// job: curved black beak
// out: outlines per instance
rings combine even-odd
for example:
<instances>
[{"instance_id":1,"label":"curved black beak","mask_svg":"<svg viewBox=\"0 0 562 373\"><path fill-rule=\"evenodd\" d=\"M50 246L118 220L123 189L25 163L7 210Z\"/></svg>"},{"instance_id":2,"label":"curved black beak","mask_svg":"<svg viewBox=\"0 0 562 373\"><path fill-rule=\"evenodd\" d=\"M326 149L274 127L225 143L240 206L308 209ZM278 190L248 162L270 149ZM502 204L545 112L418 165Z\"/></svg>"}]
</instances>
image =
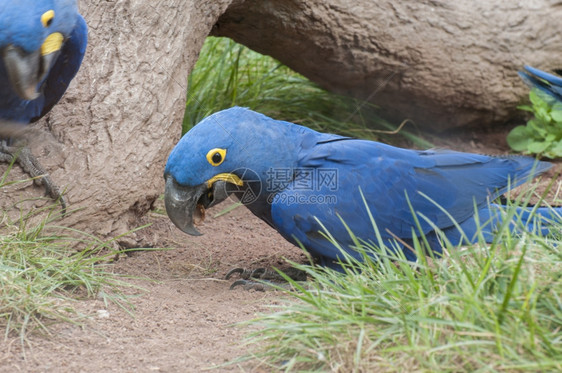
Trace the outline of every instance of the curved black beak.
<instances>
[{"instance_id":1,"label":"curved black beak","mask_svg":"<svg viewBox=\"0 0 562 373\"><path fill-rule=\"evenodd\" d=\"M3 49L0 57L2 58L7 71L8 77L14 92L24 100L35 100L39 95L38 86L44 79L51 66L57 58L59 53L55 52L44 55L42 55L41 49L31 53L26 53L21 49L12 45L9 45Z\"/></svg>"},{"instance_id":2,"label":"curved black beak","mask_svg":"<svg viewBox=\"0 0 562 373\"><path fill-rule=\"evenodd\" d=\"M206 183L196 186L183 186L177 183L173 176L169 175L165 175L165 205L168 216L177 227L184 232L190 235L197 236L202 235L193 225L193 216L202 208L203 210L221 202L227 198L229 193L227 182L220 180L213 183L211 187Z\"/></svg>"}]
</instances>

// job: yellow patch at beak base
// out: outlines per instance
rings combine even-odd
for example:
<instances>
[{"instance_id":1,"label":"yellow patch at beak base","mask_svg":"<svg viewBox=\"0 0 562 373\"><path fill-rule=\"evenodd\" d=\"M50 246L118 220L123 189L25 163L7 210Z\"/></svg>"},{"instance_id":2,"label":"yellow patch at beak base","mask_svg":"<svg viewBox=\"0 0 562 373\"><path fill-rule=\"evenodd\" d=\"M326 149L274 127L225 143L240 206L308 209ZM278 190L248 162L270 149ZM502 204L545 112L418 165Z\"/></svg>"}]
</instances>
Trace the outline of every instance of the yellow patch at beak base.
<instances>
[{"instance_id":1,"label":"yellow patch at beak base","mask_svg":"<svg viewBox=\"0 0 562 373\"><path fill-rule=\"evenodd\" d=\"M221 180L240 186L244 185L243 184L243 182L237 175L229 173L222 173L216 175L207 181L207 184L209 188L217 181Z\"/></svg>"},{"instance_id":2,"label":"yellow patch at beak base","mask_svg":"<svg viewBox=\"0 0 562 373\"><path fill-rule=\"evenodd\" d=\"M64 39L63 35L60 33L56 32L49 35L45 40L41 47L41 56L45 56L58 51L61 49Z\"/></svg>"}]
</instances>

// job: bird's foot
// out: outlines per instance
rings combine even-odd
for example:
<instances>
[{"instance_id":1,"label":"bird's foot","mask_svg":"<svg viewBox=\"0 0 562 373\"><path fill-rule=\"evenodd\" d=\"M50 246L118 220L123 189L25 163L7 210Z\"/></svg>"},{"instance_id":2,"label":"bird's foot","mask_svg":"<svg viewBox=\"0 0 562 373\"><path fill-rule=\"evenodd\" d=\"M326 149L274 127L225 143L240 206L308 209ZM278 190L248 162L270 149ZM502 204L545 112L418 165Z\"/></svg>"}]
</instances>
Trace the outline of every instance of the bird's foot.
<instances>
[{"instance_id":1,"label":"bird's foot","mask_svg":"<svg viewBox=\"0 0 562 373\"><path fill-rule=\"evenodd\" d=\"M22 169L34 179L34 183L39 186L43 186L50 197L60 202L63 216L66 213L67 203L66 199L63 195L58 187L52 180L47 172L36 158L31 152L29 148L25 146L21 147L17 146L8 146L5 141L0 141L0 162L15 162L19 164Z\"/></svg>"},{"instance_id":2,"label":"bird's foot","mask_svg":"<svg viewBox=\"0 0 562 373\"><path fill-rule=\"evenodd\" d=\"M287 283L285 278L276 271L272 269L264 268L259 268L252 270L241 268L234 268L227 273L225 277L226 280L230 279L235 273L239 275L240 279L232 283L230 287L231 290L241 285L246 290L264 291L273 289L280 284ZM307 277L306 272L292 267L283 272L286 276L296 281L306 281Z\"/></svg>"}]
</instances>

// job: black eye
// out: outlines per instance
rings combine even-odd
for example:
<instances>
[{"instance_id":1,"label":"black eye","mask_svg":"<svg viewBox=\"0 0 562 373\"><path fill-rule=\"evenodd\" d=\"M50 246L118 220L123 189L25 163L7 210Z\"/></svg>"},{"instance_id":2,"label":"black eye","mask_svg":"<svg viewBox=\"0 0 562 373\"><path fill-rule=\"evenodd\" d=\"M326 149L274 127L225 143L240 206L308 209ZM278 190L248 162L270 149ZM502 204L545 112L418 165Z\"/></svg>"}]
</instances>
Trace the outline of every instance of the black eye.
<instances>
[{"instance_id":1,"label":"black eye","mask_svg":"<svg viewBox=\"0 0 562 373\"><path fill-rule=\"evenodd\" d=\"M226 154L226 149L216 148L209 150L206 156L207 161L214 167L216 167L220 165L225 160Z\"/></svg>"},{"instance_id":2,"label":"black eye","mask_svg":"<svg viewBox=\"0 0 562 373\"><path fill-rule=\"evenodd\" d=\"M218 152L217 152L213 154L212 158L212 162L215 164L217 164L221 163L222 159L222 155Z\"/></svg>"}]
</instances>

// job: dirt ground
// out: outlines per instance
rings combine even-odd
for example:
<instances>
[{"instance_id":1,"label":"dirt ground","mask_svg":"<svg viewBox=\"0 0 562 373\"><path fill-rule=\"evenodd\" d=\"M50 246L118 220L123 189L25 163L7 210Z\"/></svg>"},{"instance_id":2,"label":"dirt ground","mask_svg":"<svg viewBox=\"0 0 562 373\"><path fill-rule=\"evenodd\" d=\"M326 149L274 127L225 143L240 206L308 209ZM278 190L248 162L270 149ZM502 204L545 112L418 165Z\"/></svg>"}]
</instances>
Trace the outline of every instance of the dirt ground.
<instances>
[{"instance_id":1,"label":"dirt ground","mask_svg":"<svg viewBox=\"0 0 562 373\"><path fill-rule=\"evenodd\" d=\"M244 336L250 331L248 326L234 326L240 322L250 320L260 313L269 312L272 305L280 304L283 294L276 292L259 292L240 289L228 290L232 281L223 280L227 271L235 267L286 266L282 257L301 262L306 260L301 251L288 243L269 227L242 207L220 217L213 217L228 206L226 202L208 211L206 220L199 228L204 235L200 237L187 236L174 227L166 217L155 212L145 218L152 226L138 233L139 242L144 246L172 248L165 251L140 251L121 256L113 265L115 272L137 277L129 281L145 290L138 292L128 289L131 294L138 293L129 299L134 308L131 315L114 304L104 304L102 300L79 301L77 305L79 311L92 317L85 319L83 325L61 324L53 326L51 335L29 335L29 344L24 350L18 338L9 338L1 343L0 356L0 372L197 372L210 369L221 372L226 371L260 372L270 371L255 361L249 362L226 364L247 353L253 347L244 345ZM476 134L470 131L459 137L454 136L440 144L444 147L482 153L500 154L506 151L505 132L499 130ZM562 163L558 163L551 176L562 169Z\"/></svg>"},{"instance_id":2,"label":"dirt ground","mask_svg":"<svg viewBox=\"0 0 562 373\"><path fill-rule=\"evenodd\" d=\"M247 353L243 338L248 329L233 325L254 318L258 313L267 312L269 307L279 303L280 293L245 291L240 288L229 290L232 280L223 280L227 271L235 267L285 266L282 256L298 261L305 260L301 251L288 243L246 209L238 208L229 214L215 219L214 215L229 205L225 203L207 211L207 218L199 228L204 235L200 237L187 236L178 230L165 216L154 213L146 218L154 225L139 233L140 239L150 246L174 248L166 251L140 251L121 256L114 266L115 272L137 277L129 282L142 287L145 291L126 290L132 294L139 294L129 299L134 308L132 316L115 304L104 304L103 300L81 301L78 305L79 312L92 316L81 326L66 324L54 325L51 336L31 335L28 340L32 347L23 351L19 339L15 338L4 342L0 354L0 372L196 372L219 366L218 371L262 371L255 363L220 366Z\"/></svg>"}]
</instances>

